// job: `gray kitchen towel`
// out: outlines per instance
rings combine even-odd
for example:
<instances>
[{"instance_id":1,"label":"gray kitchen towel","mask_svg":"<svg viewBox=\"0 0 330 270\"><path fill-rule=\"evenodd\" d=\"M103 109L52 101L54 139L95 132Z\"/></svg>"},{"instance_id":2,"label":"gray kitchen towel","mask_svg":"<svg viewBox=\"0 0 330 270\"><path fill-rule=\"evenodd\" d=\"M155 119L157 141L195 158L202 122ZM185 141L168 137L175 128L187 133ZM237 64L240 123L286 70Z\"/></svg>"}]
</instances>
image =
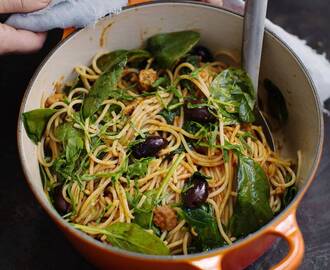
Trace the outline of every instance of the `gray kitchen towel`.
<instances>
[{"instance_id":1,"label":"gray kitchen towel","mask_svg":"<svg viewBox=\"0 0 330 270\"><path fill-rule=\"evenodd\" d=\"M50 4L44 9L35 12L24 14L15 14L10 16L6 23L7 24L19 29L23 29L38 32L43 32L51 29L58 28L76 27L79 28L83 27L95 22L100 18L110 13L117 13L122 7L127 5L127 0L52 0Z\"/></svg>"}]
</instances>

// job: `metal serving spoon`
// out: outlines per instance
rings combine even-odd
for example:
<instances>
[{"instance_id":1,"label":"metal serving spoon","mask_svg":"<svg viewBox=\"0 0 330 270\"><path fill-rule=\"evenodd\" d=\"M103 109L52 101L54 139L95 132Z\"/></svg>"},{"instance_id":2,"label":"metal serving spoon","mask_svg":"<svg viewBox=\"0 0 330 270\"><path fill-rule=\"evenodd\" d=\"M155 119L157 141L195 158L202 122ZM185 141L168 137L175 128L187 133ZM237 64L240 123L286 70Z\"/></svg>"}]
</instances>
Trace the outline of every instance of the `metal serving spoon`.
<instances>
[{"instance_id":1,"label":"metal serving spoon","mask_svg":"<svg viewBox=\"0 0 330 270\"><path fill-rule=\"evenodd\" d=\"M254 86L256 92L256 96L258 96L258 85L259 73L261 57L263 42L265 23L267 8L268 0L246 0L245 3L244 28L243 35L242 58L242 65L245 70L249 75L251 79ZM269 127L264 117L259 109L258 104L256 103L254 112L256 117L256 123L261 126L262 126L267 142L272 150L275 151L275 145L274 140Z\"/></svg>"}]
</instances>

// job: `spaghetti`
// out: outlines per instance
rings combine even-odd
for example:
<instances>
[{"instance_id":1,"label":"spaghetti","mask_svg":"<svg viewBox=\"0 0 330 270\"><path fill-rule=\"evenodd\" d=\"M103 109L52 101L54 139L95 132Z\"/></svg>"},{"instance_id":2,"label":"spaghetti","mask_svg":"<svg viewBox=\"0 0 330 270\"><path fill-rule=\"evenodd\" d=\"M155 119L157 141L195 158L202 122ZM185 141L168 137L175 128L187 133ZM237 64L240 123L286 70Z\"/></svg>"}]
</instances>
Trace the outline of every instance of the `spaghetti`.
<instances>
[{"instance_id":1,"label":"spaghetti","mask_svg":"<svg viewBox=\"0 0 330 270\"><path fill-rule=\"evenodd\" d=\"M82 230L103 242L109 242L105 234L93 231L95 228L104 229L115 223L136 223L152 234L157 235L173 255L189 253L195 237L201 236L197 228L189 223L180 212L182 207L182 194L187 191L187 184L197 171L207 179L207 197L203 203L208 205L216 224L216 229L225 244L230 244L238 238L229 230L239 192L237 180L239 157L237 151L259 164L266 175L269 187L268 202L272 213L276 213L283 208L283 197L285 192L296 183L296 175L291 161L281 158L269 148L261 127L248 123L225 124L221 119L211 120L211 124L187 120L187 111L206 108L202 103L208 104L212 97L210 90L217 75L229 67L225 62L219 61L204 62L202 57L198 64L192 64L187 57L182 58L178 64L166 69L157 68L153 56L137 63L129 57L114 87L123 95L104 99L95 113L87 118L80 117L82 109L91 90L104 71L99 65L106 54L98 54L93 58L91 66L77 66L74 71L78 74L79 82L68 91L64 90L42 101L42 108L57 109L49 119L37 152L41 169L45 176L44 187L54 205L64 205L64 218ZM64 142L59 138L58 129L66 123L81 135L83 148L75 154L80 157L71 157L75 162L71 171L72 175L64 174L63 160L68 161L70 138ZM154 155L137 158L133 154L149 138L160 138L166 142ZM146 226L136 217L140 216L145 217L151 215L150 223ZM149 195L156 191L151 205ZM189 103L193 92L195 101ZM212 116L214 107L207 110ZM235 146L230 149L224 145ZM156 215L161 221L155 220Z\"/></svg>"}]
</instances>

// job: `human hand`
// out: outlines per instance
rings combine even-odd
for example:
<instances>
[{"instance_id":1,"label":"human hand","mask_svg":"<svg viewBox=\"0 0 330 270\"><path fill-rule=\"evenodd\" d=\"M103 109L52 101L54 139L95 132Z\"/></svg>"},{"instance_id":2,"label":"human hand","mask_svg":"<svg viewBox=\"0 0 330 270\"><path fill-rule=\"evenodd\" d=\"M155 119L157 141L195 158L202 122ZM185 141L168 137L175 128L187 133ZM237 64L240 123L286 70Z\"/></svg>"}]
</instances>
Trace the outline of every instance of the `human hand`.
<instances>
[{"instance_id":1,"label":"human hand","mask_svg":"<svg viewBox=\"0 0 330 270\"><path fill-rule=\"evenodd\" d=\"M33 52L41 48L46 38L46 33L36 33L24 30L16 29L12 27L5 24L0 24L0 54L17 53L26 53ZM24 13L34 11L45 8L49 4L50 0L0 0L0 13Z\"/></svg>"}]
</instances>

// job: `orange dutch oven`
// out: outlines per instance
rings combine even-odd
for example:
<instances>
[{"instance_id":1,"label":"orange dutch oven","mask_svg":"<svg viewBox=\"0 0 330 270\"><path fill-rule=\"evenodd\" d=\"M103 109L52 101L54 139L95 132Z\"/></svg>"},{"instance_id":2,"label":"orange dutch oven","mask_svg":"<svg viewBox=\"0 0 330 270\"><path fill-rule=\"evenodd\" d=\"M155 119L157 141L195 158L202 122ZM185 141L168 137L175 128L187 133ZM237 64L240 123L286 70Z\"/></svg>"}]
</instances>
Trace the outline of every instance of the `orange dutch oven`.
<instances>
[{"instance_id":1,"label":"orange dutch oven","mask_svg":"<svg viewBox=\"0 0 330 270\"><path fill-rule=\"evenodd\" d=\"M321 156L323 140L323 120L319 101L312 81L303 64L289 47L272 32L266 29L261 68L261 80L269 78L282 90L288 106L289 116L288 122L276 136L282 147L282 155L294 158L298 149L302 151L302 165L298 173L298 184L299 192L289 206L268 224L252 234L232 245L193 255L165 256L155 256L133 253L104 244L75 229L60 217L51 205L44 194L38 168L38 164L35 145L28 139L20 119L18 126L18 143L21 160L28 184L40 204L77 249L81 253L94 265L103 269L120 269L167 270L174 269L233 270L245 268L266 252L277 238L283 238L288 242L289 250L285 258L271 269L297 269L303 259L304 245L303 237L296 220L296 210L306 191L312 182ZM72 67L81 64L88 64L95 53L100 50L129 49L140 47L147 38L157 33L192 29L201 32L201 43L214 51L220 48L240 51L243 21L241 16L225 9L196 2L154 2L145 3L141 1L129 1L135 5L126 8L115 16L102 19L97 24L78 31L70 35L59 44L44 61L36 72L28 87L21 106L21 113L38 107L43 95L51 92L59 78L72 79ZM73 30L66 30L67 35Z\"/></svg>"}]
</instances>

